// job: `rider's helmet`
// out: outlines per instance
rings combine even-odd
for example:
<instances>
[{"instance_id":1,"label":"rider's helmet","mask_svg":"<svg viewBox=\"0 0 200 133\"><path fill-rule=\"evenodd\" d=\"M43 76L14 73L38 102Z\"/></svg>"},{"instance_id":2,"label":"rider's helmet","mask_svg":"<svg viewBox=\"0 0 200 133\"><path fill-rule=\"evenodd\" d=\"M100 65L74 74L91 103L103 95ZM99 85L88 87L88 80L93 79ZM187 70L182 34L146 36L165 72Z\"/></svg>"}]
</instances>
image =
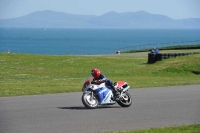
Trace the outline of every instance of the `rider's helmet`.
<instances>
[{"instance_id":1,"label":"rider's helmet","mask_svg":"<svg viewBox=\"0 0 200 133\"><path fill-rule=\"evenodd\" d=\"M91 74L94 78L98 78L99 77L101 73L99 69L95 68L91 70Z\"/></svg>"}]
</instances>

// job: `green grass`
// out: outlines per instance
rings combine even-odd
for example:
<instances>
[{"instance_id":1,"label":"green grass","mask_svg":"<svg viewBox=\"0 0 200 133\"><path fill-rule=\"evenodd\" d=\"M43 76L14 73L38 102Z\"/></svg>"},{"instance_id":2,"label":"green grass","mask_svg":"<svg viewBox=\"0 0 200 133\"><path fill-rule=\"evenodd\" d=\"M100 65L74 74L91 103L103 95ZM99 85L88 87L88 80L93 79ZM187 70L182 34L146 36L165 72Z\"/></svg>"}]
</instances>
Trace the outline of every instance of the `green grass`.
<instances>
[{"instance_id":1,"label":"green grass","mask_svg":"<svg viewBox=\"0 0 200 133\"><path fill-rule=\"evenodd\" d=\"M116 55L88 56L61 56L39 55L18 54L10 53L12 54L0 53L0 97L9 96L33 95L42 94L62 93L67 92L74 92L81 91L82 86L84 78L90 76L91 69L95 67L99 68L105 76L113 81L122 80L127 81L132 88L156 87L165 86L187 85L194 84L200 84L200 75L195 75L190 71L200 71L200 55L198 54L168 59L163 61L159 61L154 64L146 64L148 56L135 56L130 54Z\"/></svg>"},{"instance_id":2,"label":"green grass","mask_svg":"<svg viewBox=\"0 0 200 133\"><path fill-rule=\"evenodd\" d=\"M200 133L200 124L196 124L192 125L189 125L185 126L187 125L175 127L167 127L157 128L153 128L146 130L135 130L131 131L117 132L118 133ZM112 133L114 133L113 131Z\"/></svg>"}]
</instances>

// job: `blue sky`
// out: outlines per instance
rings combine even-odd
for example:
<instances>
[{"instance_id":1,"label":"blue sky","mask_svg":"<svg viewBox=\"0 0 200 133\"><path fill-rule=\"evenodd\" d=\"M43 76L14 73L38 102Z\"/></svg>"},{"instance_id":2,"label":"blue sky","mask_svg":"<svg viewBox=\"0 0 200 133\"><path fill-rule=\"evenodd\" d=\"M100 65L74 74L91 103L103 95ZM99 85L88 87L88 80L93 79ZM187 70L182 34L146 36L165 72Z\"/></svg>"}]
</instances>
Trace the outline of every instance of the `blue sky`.
<instances>
[{"instance_id":1,"label":"blue sky","mask_svg":"<svg viewBox=\"0 0 200 133\"><path fill-rule=\"evenodd\" d=\"M114 11L119 13L126 12L134 12L142 10L146 11L153 14L160 14L165 15L173 19L194 18L200 18L200 0L0 0L0 19L3 19L19 17L36 11L49 10L63 12L72 14L93 15L98 15L96 16L102 15L110 11Z\"/></svg>"}]
</instances>

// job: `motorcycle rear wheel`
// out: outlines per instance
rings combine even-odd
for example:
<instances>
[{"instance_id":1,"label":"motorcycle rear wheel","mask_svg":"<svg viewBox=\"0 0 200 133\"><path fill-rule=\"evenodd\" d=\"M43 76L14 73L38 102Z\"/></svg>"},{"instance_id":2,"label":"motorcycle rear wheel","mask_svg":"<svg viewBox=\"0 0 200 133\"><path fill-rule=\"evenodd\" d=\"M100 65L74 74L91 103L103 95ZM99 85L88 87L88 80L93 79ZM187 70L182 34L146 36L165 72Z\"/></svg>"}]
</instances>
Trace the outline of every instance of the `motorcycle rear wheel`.
<instances>
[{"instance_id":1,"label":"motorcycle rear wheel","mask_svg":"<svg viewBox=\"0 0 200 133\"><path fill-rule=\"evenodd\" d=\"M128 91L124 92L122 100L117 101L118 104L122 107L129 107L132 103L132 99L129 93L127 92Z\"/></svg>"},{"instance_id":2,"label":"motorcycle rear wheel","mask_svg":"<svg viewBox=\"0 0 200 133\"><path fill-rule=\"evenodd\" d=\"M95 109L98 105L98 99L97 101L96 97L92 96L92 93L84 93L82 96L82 102L86 108Z\"/></svg>"}]
</instances>

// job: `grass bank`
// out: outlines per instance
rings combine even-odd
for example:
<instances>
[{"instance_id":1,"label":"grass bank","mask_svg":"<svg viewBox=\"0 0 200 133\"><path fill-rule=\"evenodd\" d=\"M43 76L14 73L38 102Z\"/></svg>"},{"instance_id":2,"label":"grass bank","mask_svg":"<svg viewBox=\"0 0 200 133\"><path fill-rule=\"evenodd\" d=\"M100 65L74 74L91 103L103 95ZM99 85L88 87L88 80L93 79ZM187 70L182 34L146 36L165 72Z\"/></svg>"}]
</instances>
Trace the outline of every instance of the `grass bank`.
<instances>
[{"instance_id":1,"label":"grass bank","mask_svg":"<svg viewBox=\"0 0 200 133\"><path fill-rule=\"evenodd\" d=\"M200 124L196 124L192 125L173 127L167 127L157 128L153 128L146 130L135 130L131 131L117 132L118 133L199 133L200 131Z\"/></svg>"},{"instance_id":2,"label":"grass bank","mask_svg":"<svg viewBox=\"0 0 200 133\"><path fill-rule=\"evenodd\" d=\"M200 48L200 44L195 44L197 45L184 45L180 46L182 45L176 46L170 46L158 48L158 49L163 51L168 50L180 50L187 51L191 49L192 50L196 49L198 52ZM141 50L132 50L121 52L124 53L128 53L143 52L148 52L151 50L149 49L143 49Z\"/></svg>"},{"instance_id":3,"label":"grass bank","mask_svg":"<svg viewBox=\"0 0 200 133\"><path fill-rule=\"evenodd\" d=\"M147 64L147 56L138 56L130 54L116 55L87 56L60 56L40 55L18 54L10 53L12 54L0 53L0 97L9 96L33 95L42 94L47 94L69 92L74 92L81 91L82 86L84 78L90 76L91 69L95 67L99 68L105 76L113 81L122 80L127 81L132 88L156 87L163 86L189 85L192 84L200 84L200 75L197 75L191 72L194 71L200 71L200 56L199 54L173 58L158 62L154 64Z\"/></svg>"}]
</instances>

